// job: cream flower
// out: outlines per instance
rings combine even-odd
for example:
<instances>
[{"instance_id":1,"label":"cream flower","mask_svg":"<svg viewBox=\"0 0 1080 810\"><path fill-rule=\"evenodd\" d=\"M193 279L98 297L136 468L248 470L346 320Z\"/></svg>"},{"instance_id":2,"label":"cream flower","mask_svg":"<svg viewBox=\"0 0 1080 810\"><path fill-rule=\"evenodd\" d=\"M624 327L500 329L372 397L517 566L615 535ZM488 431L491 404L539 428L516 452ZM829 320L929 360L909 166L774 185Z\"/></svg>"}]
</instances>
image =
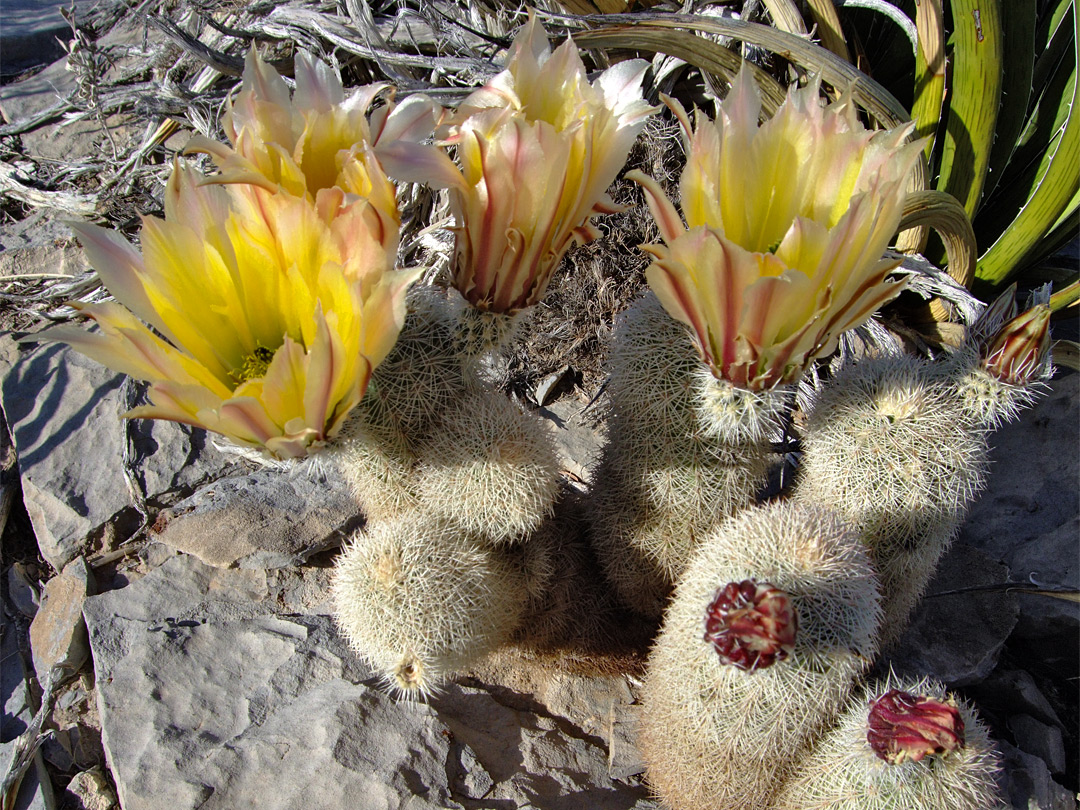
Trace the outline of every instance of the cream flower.
<instances>
[{"instance_id":1,"label":"cream flower","mask_svg":"<svg viewBox=\"0 0 1080 810\"><path fill-rule=\"evenodd\" d=\"M300 51L295 60L296 92L291 96L283 79L252 50L247 56L241 90L227 108L221 123L232 147L198 135L189 142L188 151L209 153L222 171L210 181L222 183L250 183L274 192L279 187L292 194L312 200L321 189L336 187L367 202L369 223L396 234L400 222L395 189L378 162L379 149L400 140L417 141L430 137L441 116L441 108L424 95L410 95L401 105L394 105L390 84L378 83L358 88L346 97L341 81L330 67ZM386 102L372 111L373 104L382 98Z\"/></svg>"},{"instance_id":2,"label":"cream flower","mask_svg":"<svg viewBox=\"0 0 1080 810\"><path fill-rule=\"evenodd\" d=\"M177 162L166 191L165 219L145 218L141 235L142 254L116 233L92 225L74 224L91 262L117 302L76 306L99 324L100 332L87 332L74 325L55 327L50 335L115 370L150 383L150 405L133 409L124 416L166 419L208 428L245 447L263 448L275 458L301 457L334 435L365 392L372 370L391 350L404 320L406 289L417 273L394 270L396 237L381 240L365 226L363 208L350 204L341 189L324 189L314 201L282 193L271 194L256 187L207 185L200 176Z\"/></svg>"},{"instance_id":3,"label":"cream flower","mask_svg":"<svg viewBox=\"0 0 1080 810\"><path fill-rule=\"evenodd\" d=\"M670 314L692 328L700 354L718 379L755 391L796 381L813 359L833 352L841 332L859 325L904 288L904 282L886 282L885 277L899 262L882 257L899 226L905 194L905 178L918 157L921 143L905 143L912 125L881 132L869 132L859 122L850 98L824 107L819 103L817 83L791 93L773 118L759 126L760 96L749 70L741 69L715 123L698 114L694 128L678 102L667 101L683 125L689 158L681 179L681 200L686 226L658 184L638 171L626 175L642 185L666 245L642 246L656 258L647 271L648 282Z\"/></svg>"},{"instance_id":4,"label":"cream flower","mask_svg":"<svg viewBox=\"0 0 1080 810\"><path fill-rule=\"evenodd\" d=\"M589 220L593 215L618 211L606 193L652 109L642 100L640 86L647 64L639 59L612 66L590 85L576 47L569 40L552 52L541 26L531 17L514 41L506 69L464 102L447 126L444 144L456 146L461 171L439 149L398 142L381 153L390 175L449 189L456 234L454 285L478 309L511 314L540 300L562 257L574 241L586 242L599 234Z\"/></svg>"}]
</instances>

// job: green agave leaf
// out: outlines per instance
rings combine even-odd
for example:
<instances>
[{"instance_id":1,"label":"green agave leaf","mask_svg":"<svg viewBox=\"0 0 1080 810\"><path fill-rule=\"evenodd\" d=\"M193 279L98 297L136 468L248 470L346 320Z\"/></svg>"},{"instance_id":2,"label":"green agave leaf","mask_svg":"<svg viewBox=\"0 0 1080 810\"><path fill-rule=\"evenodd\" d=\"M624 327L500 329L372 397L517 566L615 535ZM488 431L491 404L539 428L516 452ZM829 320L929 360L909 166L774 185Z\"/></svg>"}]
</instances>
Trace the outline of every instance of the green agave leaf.
<instances>
[{"instance_id":1,"label":"green agave leaf","mask_svg":"<svg viewBox=\"0 0 1080 810\"><path fill-rule=\"evenodd\" d=\"M1080 345L1073 341L1063 340L1057 340L1052 343L1051 351L1054 364L1074 370L1080 371Z\"/></svg>"},{"instance_id":2,"label":"green agave leaf","mask_svg":"<svg viewBox=\"0 0 1080 810\"><path fill-rule=\"evenodd\" d=\"M961 201L972 218L979 206L988 167L1001 95L1001 76L1003 41L999 0L954 0L951 4L953 23L951 85L938 189L951 194Z\"/></svg>"},{"instance_id":3,"label":"green agave leaf","mask_svg":"<svg viewBox=\"0 0 1080 810\"><path fill-rule=\"evenodd\" d=\"M1008 0L1001 5L1003 34L1002 95L994 143L990 154L986 182L983 193L984 199L991 194L1001 177L1016 147L1026 118L1031 92L1035 58L1036 21L1037 15L1036 0Z\"/></svg>"},{"instance_id":4,"label":"green agave leaf","mask_svg":"<svg viewBox=\"0 0 1080 810\"><path fill-rule=\"evenodd\" d=\"M1080 114L1077 108L1080 98L1076 81L1077 61L1080 57L1075 35L1073 35L1073 60L1063 66L1070 72L1069 93L1062 97L1055 123L1064 116L1063 124L1044 153L1037 169L1034 189L1015 218L980 259L976 273L978 280L993 285L1000 285L1036 253L1039 244L1062 218L1068 215L1070 205L1075 206L1080 177Z\"/></svg>"},{"instance_id":5,"label":"green agave leaf","mask_svg":"<svg viewBox=\"0 0 1080 810\"><path fill-rule=\"evenodd\" d=\"M916 57L915 85L912 118L917 124L915 132L916 137L931 137L924 151L927 160L931 159L941 115L945 92L946 64L943 10L940 0L923 0L917 6L916 23L919 41Z\"/></svg>"},{"instance_id":6,"label":"green agave leaf","mask_svg":"<svg viewBox=\"0 0 1080 810\"><path fill-rule=\"evenodd\" d=\"M1070 306L1076 306L1080 300L1080 281L1076 281L1050 296L1049 306L1052 312L1055 312Z\"/></svg>"}]
</instances>

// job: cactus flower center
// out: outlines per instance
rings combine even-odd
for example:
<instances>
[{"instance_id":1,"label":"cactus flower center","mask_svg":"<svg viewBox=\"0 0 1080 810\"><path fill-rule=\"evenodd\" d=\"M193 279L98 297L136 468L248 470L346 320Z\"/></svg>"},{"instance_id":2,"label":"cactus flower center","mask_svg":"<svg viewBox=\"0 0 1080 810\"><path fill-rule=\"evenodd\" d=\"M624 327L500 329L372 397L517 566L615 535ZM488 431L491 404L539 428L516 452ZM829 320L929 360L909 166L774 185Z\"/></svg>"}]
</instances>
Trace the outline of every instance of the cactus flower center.
<instances>
[{"instance_id":1,"label":"cactus flower center","mask_svg":"<svg viewBox=\"0 0 1080 810\"><path fill-rule=\"evenodd\" d=\"M705 619L705 641L711 643L723 663L748 671L763 669L788 657L793 650L797 629L797 618L789 595L768 583L757 583L752 580L728 583L719 589L707 608Z\"/></svg>"},{"instance_id":2,"label":"cactus flower center","mask_svg":"<svg viewBox=\"0 0 1080 810\"><path fill-rule=\"evenodd\" d=\"M250 380L264 377L275 354L275 350L259 345L251 354L244 358L239 368L229 374L239 384Z\"/></svg>"},{"instance_id":3,"label":"cactus flower center","mask_svg":"<svg viewBox=\"0 0 1080 810\"><path fill-rule=\"evenodd\" d=\"M900 764L907 761L916 762L931 754L945 754L964 746L964 724L957 708L951 701L943 701L924 696L917 696L893 688L871 703L869 710L867 740L877 756L891 764Z\"/></svg>"}]
</instances>

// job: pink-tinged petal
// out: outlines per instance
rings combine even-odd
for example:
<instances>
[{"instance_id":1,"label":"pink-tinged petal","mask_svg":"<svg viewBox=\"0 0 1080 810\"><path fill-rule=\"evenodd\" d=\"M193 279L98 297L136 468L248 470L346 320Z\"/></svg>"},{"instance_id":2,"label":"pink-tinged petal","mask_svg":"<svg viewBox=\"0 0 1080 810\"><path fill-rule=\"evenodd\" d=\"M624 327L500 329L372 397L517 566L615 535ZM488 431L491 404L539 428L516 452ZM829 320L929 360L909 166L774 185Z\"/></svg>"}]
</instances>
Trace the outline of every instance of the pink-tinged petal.
<instances>
[{"instance_id":1,"label":"pink-tinged petal","mask_svg":"<svg viewBox=\"0 0 1080 810\"><path fill-rule=\"evenodd\" d=\"M442 107L428 97L421 94L414 94L407 97L390 112L382 126L376 129L373 125L372 145L388 145L397 141L417 143L430 137L445 113Z\"/></svg>"},{"instance_id":2,"label":"pink-tinged petal","mask_svg":"<svg viewBox=\"0 0 1080 810\"><path fill-rule=\"evenodd\" d=\"M663 238L666 242L670 243L687 231L678 212L658 183L638 170L632 170L625 175L627 179L639 183L645 192L646 201Z\"/></svg>"},{"instance_id":3,"label":"pink-tinged petal","mask_svg":"<svg viewBox=\"0 0 1080 810\"><path fill-rule=\"evenodd\" d=\"M145 269L142 258L137 249L129 243L118 233L90 224L71 221L67 224L75 233L86 253L90 264L97 272L104 285L115 298L142 320L173 339L168 329L150 302L144 286Z\"/></svg>"},{"instance_id":4,"label":"pink-tinged petal","mask_svg":"<svg viewBox=\"0 0 1080 810\"><path fill-rule=\"evenodd\" d=\"M262 402L254 396L235 396L221 404L216 413L202 411L198 415L210 429L223 434L235 440L252 445L264 445L270 440L280 435L280 427L271 420Z\"/></svg>"},{"instance_id":5,"label":"pink-tinged petal","mask_svg":"<svg viewBox=\"0 0 1080 810\"><path fill-rule=\"evenodd\" d=\"M253 47L245 56L245 66L243 74L243 89L263 103L281 108L289 108L291 100L289 90L284 81L272 67L261 59Z\"/></svg>"},{"instance_id":6,"label":"pink-tinged petal","mask_svg":"<svg viewBox=\"0 0 1080 810\"><path fill-rule=\"evenodd\" d=\"M424 183L435 188L452 188L464 186L465 182L460 171L441 149L428 145L396 141L378 147L377 155L388 175L400 181Z\"/></svg>"},{"instance_id":7,"label":"pink-tinged petal","mask_svg":"<svg viewBox=\"0 0 1080 810\"><path fill-rule=\"evenodd\" d=\"M689 145L694 133L694 128L691 124L689 116L679 101L665 94L661 94L660 99L669 109L675 116L681 127L685 147L689 152Z\"/></svg>"},{"instance_id":8,"label":"pink-tinged petal","mask_svg":"<svg viewBox=\"0 0 1080 810\"><path fill-rule=\"evenodd\" d=\"M315 59L305 51L296 53L295 64L296 95L295 102L299 108L320 112L329 112L334 106L342 104L345 98L341 81L334 70L320 60Z\"/></svg>"}]
</instances>

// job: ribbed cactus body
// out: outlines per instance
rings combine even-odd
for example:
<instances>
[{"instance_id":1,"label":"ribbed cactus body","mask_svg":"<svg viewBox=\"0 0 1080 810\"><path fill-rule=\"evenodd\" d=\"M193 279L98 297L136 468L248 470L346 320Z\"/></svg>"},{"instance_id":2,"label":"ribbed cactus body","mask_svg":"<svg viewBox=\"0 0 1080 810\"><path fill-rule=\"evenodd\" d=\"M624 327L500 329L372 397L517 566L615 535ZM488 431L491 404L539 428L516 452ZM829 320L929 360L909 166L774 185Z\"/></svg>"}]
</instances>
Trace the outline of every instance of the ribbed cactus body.
<instances>
[{"instance_id":1,"label":"ribbed cactus body","mask_svg":"<svg viewBox=\"0 0 1080 810\"><path fill-rule=\"evenodd\" d=\"M511 637L526 602L520 566L485 541L449 522L413 511L393 520L377 522L353 537L335 565L332 586L337 622L356 652L404 697L428 694L449 674L466 667Z\"/></svg>"},{"instance_id":2,"label":"ribbed cactus body","mask_svg":"<svg viewBox=\"0 0 1080 810\"><path fill-rule=\"evenodd\" d=\"M764 454L744 454L699 436L674 443L641 435L627 439L622 432L623 422L616 417L609 425L609 443L593 478L593 541L606 576L623 603L640 614L659 619L675 581L687 565L701 537L747 503L766 475L767 461Z\"/></svg>"},{"instance_id":3,"label":"ribbed cactus body","mask_svg":"<svg viewBox=\"0 0 1080 810\"><path fill-rule=\"evenodd\" d=\"M418 497L425 510L453 521L471 533L495 543L510 542L535 529L551 512L560 487L560 465L551 435L538 416L524 412L499 391L478 389L459 401L439 419L426 442L418 451L420 458L415 485Z\"/></svg>"},{"instance_id":4,"label":"ribbed cactus body","mask_svg":"<svg viewBox=\"0 0 1080 810\"><path fill-rule=\"evenodd\" d=\"M1000 767L1000 758L988 736L987 730L970 706L949 696L942 685L926 680L902 680L875 684L853 697L835 728L819 741L811 753L800 763L798 773L782 787L772 810L997 810L1003 807L994 778ZM874 718L876 702L896 697L896 690L902 694L900 700L911 707L898 719L899 730ZM933 714L954 713L954 719L920 715L920 702L928 703ZM899 740L890 756L881 738L890 735Z\"/></svg>"},{"instance_id":5,"label":"ribbed cactus body","mask_svg":"<svg viewBox=\"0 0 1080 810\"><path fill-rule=\"evenodd\" d=\"M856 531L826 509L774 504L745 511L702 539L695 556L681 578L649 660L640 714L640 740L649 782L665 805L676 810L748 810L768 807L771 794L805 748L843 706L855 679L868 667L877 650L878 592L869 561ZM757 611L741 610L738 597L725 613L723 598L757 593ZM750 636L732 645L716 622L731 620L729 630ZM779 620L788 608L794 617L794 628Z\"/></svg>"},{"instance_id":6,"label":"ribbed cactus body","mask_svg":"<svg viewBox=\"0 0 1080 810\"><path fill-rule=\"evenodd\" d=\"M593 476L593 539L605 574L626 605L647 616L658 617L674 582L687 564L699 540L726 517L751 504L764 482L772 453L766 438L774 422L780 395L745 395L715 380L701 362L687 329L668 315L651 292L637 302L623 315L613 335L610 358L608 442Z\"/></svg>"},{"instance_id":7,"label":"ribbed cactus body","mask_svg":"<svg viewBox=\"0 0 1080 810\"><path fill-rule=\"evenodd\" d=\"M325 460L349 486L370 522L391 519L418 506L414 472L417 461L407 436L391 421L377 416L378 406L374 407L369 403L362 403L347 428L347 432L327 454Z\"/></svg>"},{"instance_id":8,"label":"ribbed cactus body","mask_svg":"<svg viewBox=\"0 0 1080 810\"><path fill-rule=\"evenodd\" d=\"M960 398L950 369L907 357L881 357L849 365L827 384L814 403L803 434L803 454L795 497L801 504L827 503L860 529L881 579L884 611L883 638L889 641L899 635L967 513L967 509L983 485L987 462L985 431L970 417Z\"/></svg>"}]
</instances>

